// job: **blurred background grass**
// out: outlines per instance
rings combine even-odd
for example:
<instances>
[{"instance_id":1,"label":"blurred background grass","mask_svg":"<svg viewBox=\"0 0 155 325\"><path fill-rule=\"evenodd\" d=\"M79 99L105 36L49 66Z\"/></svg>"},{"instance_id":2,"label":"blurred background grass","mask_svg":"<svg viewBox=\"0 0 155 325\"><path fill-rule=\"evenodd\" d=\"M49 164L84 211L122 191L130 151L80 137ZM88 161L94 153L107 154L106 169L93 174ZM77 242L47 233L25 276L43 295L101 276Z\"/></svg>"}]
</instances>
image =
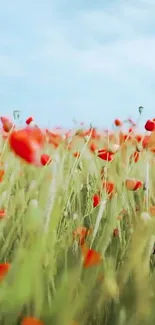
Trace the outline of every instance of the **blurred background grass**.
<instances>
[{"instance_id":1,"label":"blurred background grass","mask_svg":"<svg viewBox=\"0 0 155 325\"><path fill-rule=\"evenodd\" d=\"M44 324L73 325L75 321L80 325L88 324L93 325L101 324L132 325L155 324L155 313L154 309L155 299L155 274L154 269L155 261L153 251L155 224L154 218L147 219L143 217L143 212L146 212L145 189L140 189L136 192L127 190L124 183L126 178L136 178L145 182L146 174L146 164L149 158L150 164L149 187L149 204L155 204L154 193L154 167L150 155L147 151L143 152L139 161L135 164L130 158L133 148L133 144L128 144L126 150L127 161L124 166L120 152L112 162L104 162L94 155L88 148L89 138L85 141L80 139L76 136L74 140L76 150L81 152L80 157L74 157L66 148L63 141L56 150L47 144L46 150L52 157L52 163L42 168L28 166L13 155L6 143L4 149L4 142L1 138L1 150L6 172L3 180L0 184L0 209L5 209L6 217L0 220L0 263L6 262L11 264L9 272L0 284L0 324L9 325L21 324L23 317L32 316L43 321ZM102 254L103 261L100 265L91 267L87 269L83 267L82 253L77 240L73 240L73 232L80 226L85 226L93 230L86 240L87 245ZM101 204L94 209L91 199L101 186L100 171L103 166L108 167L108 174L111 180L115 184L116 192L110 199L107 195L106 191L102 190ZM122 210L126 210L121 219L118 218ZM113 236L114 229L118 229L118 236Z\"/></svg>"}]
</instances>

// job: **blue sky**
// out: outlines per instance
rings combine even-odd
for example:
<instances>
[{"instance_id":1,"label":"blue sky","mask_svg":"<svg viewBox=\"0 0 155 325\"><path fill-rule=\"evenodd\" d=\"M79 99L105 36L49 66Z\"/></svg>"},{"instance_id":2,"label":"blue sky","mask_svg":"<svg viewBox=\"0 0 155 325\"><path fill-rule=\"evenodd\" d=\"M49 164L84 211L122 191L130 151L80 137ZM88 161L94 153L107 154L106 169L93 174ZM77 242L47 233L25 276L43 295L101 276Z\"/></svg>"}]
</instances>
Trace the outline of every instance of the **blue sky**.
<instances>
[{"instance_id":1,"label":"blue sky","mask_svg":"<svg viewBox=\"0 0 155 325\"><path fill-rule=\"evenodd\" d=\"M24 119L30 115L34 116L38 123L44 126L49 125L56 125L71 126L73 119L90 123L98 126L109 127L115 117L124 118L130 116L136 118L138 114L138 106L144 105L144 115L143 120L150 117L155 117L155 21L154 17L155 9L155 0L145 0L110 0L106 1L100 0L21 0L7 0L0 5L0 97L1 115L12 115L13 109L21 110L21 118Z\"/></svg>"}]
</instances>

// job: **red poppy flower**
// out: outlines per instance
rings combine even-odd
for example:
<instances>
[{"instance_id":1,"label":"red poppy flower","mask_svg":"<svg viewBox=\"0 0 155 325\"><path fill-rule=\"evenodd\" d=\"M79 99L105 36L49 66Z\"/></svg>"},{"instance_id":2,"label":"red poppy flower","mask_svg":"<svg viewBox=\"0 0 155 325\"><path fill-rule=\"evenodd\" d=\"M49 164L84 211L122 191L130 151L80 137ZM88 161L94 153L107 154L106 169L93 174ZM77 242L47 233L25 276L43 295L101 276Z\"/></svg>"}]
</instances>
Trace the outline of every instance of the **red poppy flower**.
<instances>
[{"instance_id":1,"label":"red poppy flower","mask_svg":"<svg viewBox=\"0 0 155 325\"><path fill-rule=\"evenodd\" d=\"M0 182L2 182L5 174L5 170L4 169L0 169Z\"/></svg>"},{"instance_id":2,"label":"red poppy flower","mask_svg":"<svg viewBox=\"0 0 155 325\"><path fill-rule=\"evenodd\" d=\"M62 140L62 136L59 134L53 133L55 132L51 132L48 130L46 130L46 134L48 143L52 144L55 148L59 148L58 147Z\"/></svg>"},{"instance_id":3,"label":"red poppy flower","mask_svg":"<svg viewBox=\"0 0 155 325\"><path fill-rule=\"evenodd\" d=\"M21 325L44 325L44 323L40 320L33 317L26 317L22 320Z\"/></svg>"},{"instance_id":4,"label":"red poppy flower","mask_svg":"<svg viewBox=\"0 0 155 325\"><path fill-rule=\"evenodd\" d=\"M123 125L122 124L121 120L117 119L116 118L114 122L115 126L119 127Z\"/></svg>"},{"instance_id":5,"label":"red poppy flower","mask_svg":"<svg viewBox=\"0 0 155 325\"><path fill-rule=\"evenodd\" d=\"M93 207L97 207L100 203L100 201L101 199L99 194L94 194L93 199Z\"/></svg>"},{"instance_id":6,"label":"red poppy flower","mask_svg":"<svg viewBox=\"0 0 155 325\"><path fill-rule=\"evenodd\" d=\"M1 121L3 126L3 130L8 133L9 132L11 132L9 131L13 128L13 124L8 118L4 117L1 117Z\"/></svg>"},{"instance_id":7,"label":"red poppy flower","mask_svg":"<svg viewBox=\"0 0 155 325\"><path fill-rule=\"evenodd\" d=\"M133 132L133 128L131 126L128 130L128 133L132 133Z\"/></svg>"},{"instance_id":8,"label":"red poppy flower","mask_svg":"<svg viewBox=\"0 0 155 325\"><path fill-rule=\"evenodd\" d=\"M42 154L41 157L41 164L44 166L49 164L52 160L52 158L47 154Z\"/></svg>"},{"instance_id":9,"label":"red poppy flower","mask_svg":"<svg viewBox=\"0 0 155 325\"><path fill-rule=\"evenodd\" d=\"M103 160L108 161L112 161L112 160L114 156L115 155L111 152L104 149L100 149L99 151L98 149L98 157L102 159Z\"/></svg>"},{"instance_id":10,"label":"red poppy flower","mask_svg":"<svg viewBox=\"0 0 155 325\"><path fill-rule=\"evenodd\" d=\"M150 136L149 135L145 135L142 141L142 145L145 150L147 148L149 144Z\"/></svg>"},{"instance_id":11,"label":"red poppy flower","mask_svg":"<svg viewBox=\"0 0 155 325\"><path fill-rule=\"evenodd\" d=\"M6 215L6 211L4 209L0 209L0 219L3 219Z\"/></svg>"},{"instance_id":12,"label":"red poppy flower","mask_svg":"<svg viewBox=\"0 0 155 325\"><path fill-rule=\"evenodd\" d=\"M91 152L95 152L97 149L97 145L96 144L92 142L89 147Z\"/></svg>"},{"instance_id":13,"label":"red poppy flower","mask_svg":"<svg viewBox=\"0 0 155 325\"><path fill-rule=\"evenodd\" d=\"M129 141L131 141L132 140L132 136L130 134L131 132L128 133L128 134L124 134L124 142Z\"/></svg>"},{"instance_id":14,"label":"red poppy flower","mask_svg":"<svg viewBox=\"0 0 155 325\"><path fill-rule=\"evenodd\" d=\"M13 131L10 136L9 141L10 147L15 154L20 157L28 163L36 165L38 164L38 160L37 155L40 151L43 146L44 140L44 138L42 132L37 128L30 129L26 128L21 130Z\"/></svg>"},{"instance_id":15,"label":"red poppy flower","mask_svg":"<svg viewBox=\"0 0 155 325\"><path fill-rule=\"evenodd\" d=\"M155 129L155 122L152 120L147 120L147 121L145 125L145 129L148 131L154 131Z\"/></svg>"},{"instance_id":16,"label":"red poppy flower","mask_svg":"<svg viewBox=\"0 0 155 325\"><path fill-rule=\"evenodd\" d=\"M140 153L137 151L135 151L134 154L134 161L137 162L138 162L138 161L140 157Z\"/></svg>"},{"instance_id":17,"label":"red poppy flower","mask_svg":"<svg viewBox=\"0 0 155 325\"><path fill-rule=\"evenodd\" d=\"M74 152L73 155L76 159L77 158L80 157L80 153L77 151L78 152Z\"/></svg>"},{"instance_id":18,"label":"red poppy flower","mask_svg":"<svg viewBox=\"0 0 155 325\"><path fill-rule=\"evenodd\" d=\"M135 191L140 188L143 187L143 183L140 181L139 180L127 179L125 183L126 184L126 188L129 190L131 190Z\"/></svg>"},{"instance_id":19,"label":"red poppy flower","mask_svg":"<svg viewBox=\"0 0 155 325\"><path fill-rule=\"evenodd\" d=\"M131 159L132 157L135 163L138 162L140 155L141 154L137 151L136 151L131 155Z\"/></svg>"},{"instance_id":20,"label":"red poppy flower","mask_svg":"<svg viewBox=\"0 0 155 325\"><path fill-rule=\"evenodd\" d=\"M91 138L94 139L98 139L99 138L99 134L98 134L96 129L94 128L90 128L89 130L85 131L85 136L90 136L91 134Z\"/></svg>"},{"instance_id":21,"label":"red poppy flower","mask_svg":"<svg viewBox=\"0 0 155 325\"><path fill-rule=\"evenodd\" d=\"M84 260L83 264L84 268L87 268L98 265L102 262L102 255L98 252L92 249L88 249L84 244L82 247L82 252Z\"/></svg>"},{"instance_id":22,"label":"red poppy flower","mask_svg":"<svg viewBox=\"0 0 155 325\"><path fill-rule=\"evenodd\" d=\"M0 266L0 280L2 280L7 274L10 268L10 264L8 263L1 263Z\"/></svg>"},{"instance_id":23,"label":"red poppy flower","mask_svg":"<svg viewBox=\"0 0 155 325\"><path fill-rule=\"evenodd\" d=\"M103 183L103 187L108 195L112 195L114 191L115 187L113 182L108 181L104 181Z\"/></svg>"},{"instance_id":24,"label":"red poppy flower","mask_svg":"<svg viewBox=\"0 0 155 325\"><path fill-rule=\"evenodd\" d=\"M33 122L33 118L31 117L30 117L26 119L26 124L29 125Z\"/></svg>"},{"instance_id":25,"label":"red poppy flower","mask_svg":"<svg viewBox=\"0 0 155 325\"><path fill-rule=\"evenodd\" d=\"M138 143L142 141L142 135L136 135L135 138Z\"/></svg>"}]
</instances>

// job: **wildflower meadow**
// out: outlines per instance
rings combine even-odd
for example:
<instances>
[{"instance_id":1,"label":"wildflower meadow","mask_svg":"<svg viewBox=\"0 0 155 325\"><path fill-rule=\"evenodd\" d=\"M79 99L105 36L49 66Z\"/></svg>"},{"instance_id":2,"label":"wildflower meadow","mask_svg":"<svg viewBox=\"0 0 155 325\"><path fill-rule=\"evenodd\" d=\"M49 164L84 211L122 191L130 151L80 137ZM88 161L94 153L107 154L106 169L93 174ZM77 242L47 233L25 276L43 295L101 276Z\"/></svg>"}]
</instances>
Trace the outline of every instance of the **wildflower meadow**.
<instances>
[{"instance_id":1,"label":"wildflower meadow","mask_svg":"<svg viewBox=\"0 0 155 325\"><path fill-rule=\"evenodd\" d=\"M32 117L28 117L21 127L16 121L3 116L0 120L1 124L0 141L0 325L151 325L155 324L155 213L155 119L147 120L142 131L138 131L137 123L129 119L122 121L116 118L110 130L100 130L92 126L86 127L82 124L68 130L62 128L44 129L36 125ZM141 118L141 109L138 114Z\"/></svg>"}]
</instances>

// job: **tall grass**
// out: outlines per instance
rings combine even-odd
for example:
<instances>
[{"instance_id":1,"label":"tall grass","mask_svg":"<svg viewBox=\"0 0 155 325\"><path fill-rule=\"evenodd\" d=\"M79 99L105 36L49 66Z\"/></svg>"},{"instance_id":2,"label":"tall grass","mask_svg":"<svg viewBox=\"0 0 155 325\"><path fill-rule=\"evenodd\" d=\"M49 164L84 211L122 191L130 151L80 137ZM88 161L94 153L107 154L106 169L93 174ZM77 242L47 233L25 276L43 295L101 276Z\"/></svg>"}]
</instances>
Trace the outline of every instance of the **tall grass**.
<instances>
[{"instance_id":1,"label":"tall grass","mask_svg":"<svg viewBox=\"0 0 155 325\"><path fill-rule=\"evenodd\" d=\"M151 154L144 150L139 161L135 163L129 161L133 146L127 145L127 159L125 165L119 152L111 163L104 162L89 151L88 140L84 143L80 144L81 156L76 158L65 148L63 141L56 150L48 144L46 150L52 157L52 163L42 168L38 168L28 165L13 155L9 148L8 144L1 140L1 151L6 170L4 178L0 185L0 209L6 209L6 217L0 220L0 263L6 262L11 263L11 268L7 275L0 284L0 325L14 325L21 324L22 319L27 316L32 316L42 320L45 325L72 325L75 321L80 325L113 325L150 325L155 323L155 280L153 246L154 242L155 224L154 218L144 218L144 212L148 212L149 204L155 204L154 189L155 183L153 162L147 170L147 195L145 190L128 191L125 186L125 179L133 177L146 181L146 166ZM93 229L85 244L102 254L103 262L98 266L83 268L82 252L77 240L73 240L73 233L77 227L83 225ZM104 164L108 169L108 175L115 185L117 191L110 199L103 189L100 205L94 208L91 199L101 186L100 171ZM118 217L124 208L125 211L122 221ZM119 229L118 236L112 236L115 228ZM147 204L144 198L146 194Z\"/></svg>"}]
</instances>

